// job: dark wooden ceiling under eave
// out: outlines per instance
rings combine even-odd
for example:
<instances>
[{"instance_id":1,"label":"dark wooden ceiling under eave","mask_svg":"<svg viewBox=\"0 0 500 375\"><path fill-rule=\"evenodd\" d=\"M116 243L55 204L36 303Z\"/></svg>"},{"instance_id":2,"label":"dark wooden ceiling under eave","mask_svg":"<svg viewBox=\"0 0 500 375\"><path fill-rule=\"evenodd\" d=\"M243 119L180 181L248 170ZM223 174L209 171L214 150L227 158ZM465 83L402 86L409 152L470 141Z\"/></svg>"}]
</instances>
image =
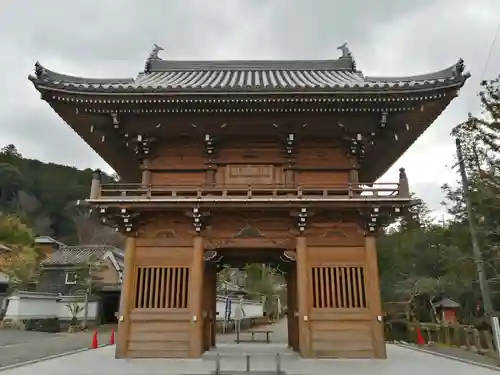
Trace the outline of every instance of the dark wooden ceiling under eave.
<instances>
[{"instance_id":1,"label":"dark wooden ceiling under eave","mask_svg":"<svg viewBox=\"0 0 500 375\"><path fill-rule=\"evenodd\" d=\"M61 118L118 174L123 181L130 182L141 182L141 173L139 161L132 150L128 149L122 141L114 137L105 137L103 141L102 134L98 131L91 131L91 124L98 128L99 122L103 121L103 117L89 114L77 114L74 106L49 101L50 105Z\"/></svg>"},{"instance_id":2,"label":"dark wooden ceiling under eave","mask_svg":"<svg viewBox=\"0 0 500 375\"><path fill-rule=\"evenodd\" d=\"M375 146L367 153L359 174L360 181L366 181L371 182L377 180L385 174L404 154L419 138L438 118L456 96L450 94L441 100L427 103L423 107L423 111L419 108L409 113L398 115L395 121L393 121L388 131L387 137L377 142ZM410 130L406 130L406 123L410 126ZM398 139L394 139L394 133L398 134ZM400 166L404 168L404 164Z\"/></svg>"}]
</instances>

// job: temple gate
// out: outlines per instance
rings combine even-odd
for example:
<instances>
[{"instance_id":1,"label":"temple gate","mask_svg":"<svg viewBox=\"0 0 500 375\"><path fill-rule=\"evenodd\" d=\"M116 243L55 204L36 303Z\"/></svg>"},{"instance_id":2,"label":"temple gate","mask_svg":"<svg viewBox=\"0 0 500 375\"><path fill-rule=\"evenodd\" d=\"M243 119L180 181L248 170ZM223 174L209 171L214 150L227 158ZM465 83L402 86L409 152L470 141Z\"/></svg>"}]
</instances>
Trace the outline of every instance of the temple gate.
<instances>
[{"instance_id":1,"label":"temple gate","mask_svg":"<svg viewBox=\"0 0 500 375\"><path fill-rule=\"evenodd\" d=\"M439 72L412 77L386 78L366 77L356 69L352 55L344 45L340 59L317 61L168 61L160 58L156 46L146 61L146 69L133 79L88 79L57 74L37 63L31 80L46 102L122 177L118 183L95 171L88 206L107 223L126 235L125 267L116 355L129 358L198 357L215 344L215 300L217 267L222 257L235 262L262 262L280 264L287 279L289 346L305 357L386 357L385 351L375 236L382 225L414 203L404 169L395 183L375 182L425 130L447 106L467 80L463 60Z\"/></svg>"}]
</instances>

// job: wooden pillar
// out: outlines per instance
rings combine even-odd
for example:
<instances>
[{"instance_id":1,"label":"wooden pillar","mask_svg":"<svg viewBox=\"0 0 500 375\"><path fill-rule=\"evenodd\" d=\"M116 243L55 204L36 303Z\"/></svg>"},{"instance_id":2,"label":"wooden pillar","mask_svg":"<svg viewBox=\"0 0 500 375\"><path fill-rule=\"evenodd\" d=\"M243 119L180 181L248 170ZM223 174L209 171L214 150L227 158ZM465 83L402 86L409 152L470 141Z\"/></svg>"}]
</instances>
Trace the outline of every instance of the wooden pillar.
<instances>
[{"instance_id":1,"label":"wooden pillar","mask_svg":"<svg viewBox=\"0 0 500 375\"><path fill-rule=\"evenodd\" d=\"M304 357L311 357L310 332L310 327L309 280L309 269L307 253L307 239L303 236L297 237L296 250L296 264L297 300L298 322L299 344L299 353Z\"/></svg>"},{"instance_id":2,"label":"wooden pillar","mask_svg":"<svg viewBox=\"0 0 500 375\"><path fill-rule=\"evenodd\" d=\"M384 334L384 329L382 317L382 308L380 290L377 255L376 244L376 237L372 235L367 235L365 238L365 246L367 270L367 290L370 313L373 320L373 332L375 356L377 358L387 358Z\"/></svg>"},{"instance_id":3,"label":"wooden pillar","mask_svg":"<svg viewBox=\"0 0 500 375\"><path fill-rule=\"evenodd\" d=\"M215 327L214 323L216 319L216 312L214 312L214 307L216 308L215 302L216 296L216 270L213 265L209 265L206 269L205 279L204 286L204 291L203 295L205 304L204 309L204 317L205 315L204 324L204 349L208 350L215 345L215 333L214 331Z\"/></svg>"},{"instance_id":4,"label":"wooden pillar","mask_svg":"<svg viewBox=\"0 0 500 375\"><path fill-rule=\"evenodd\" d=\"M217 313L217 270L215 267L212 269L213 275L213 280L211 298L212 303L211 306L211 314L212 318L211 325L212 323L211 332L211 347L216 347Z\"/></svg>"},{"instance_id":5,"label":"wooden pillar","mask_svg":"<svg viewBox=\"0 0 500 375\"><path fill-rule=\"evenodd\" d=\"M127 355L127 348L130 329L130 313L135 294L133 289L134 285L135 271L135 261L136 241L135 237L130 236L126 238L126 243L124 259L124 271L119 310L119 325L116 346L116 350L115 354L116 358L125 358Z\"/></svg>"},{"instance_id":6,"label":"wooden pillar","mask_svg":"<svg viewBox=\"0 0 500 375\"><path fill-rule=\"evenodd\" d=\"M191 318L190 357L200 357L203 352L203 294L204 272L204 248L203 237L198 235L194 237L192 264L190 268L189 281L189 307Z\"/></svg>"},{"instance_id":7,"label":"wooden pillar","mask_svg":"<svg viewBox=\"0 0 500 375\"><path fill-rule=\"evenodd\" d=\"M292 335L293 343L293 349L298 352L300 350L299 345L298 319L298 315L297 310L298 312L297 297L297 289L296 268L293 268L290 275L291 296L292 312L291 321L292 325L292 329L293 337Z\"/></svg>"},{"instance_id":8,"label":"wooden pillar","mask_svg":"<svg viewBox=\"0 0 500 375\"><path fill-rule=\"evenodd\" d=\"M287 331L288 345L289 347L293 347L293 329L291 321L292 321L293 314L294 310L292 310L291 299L291 285L290 281L291 277L290 271L287 271L285 275L286 286L287 292Z\"/></svg>"}]
</instances>

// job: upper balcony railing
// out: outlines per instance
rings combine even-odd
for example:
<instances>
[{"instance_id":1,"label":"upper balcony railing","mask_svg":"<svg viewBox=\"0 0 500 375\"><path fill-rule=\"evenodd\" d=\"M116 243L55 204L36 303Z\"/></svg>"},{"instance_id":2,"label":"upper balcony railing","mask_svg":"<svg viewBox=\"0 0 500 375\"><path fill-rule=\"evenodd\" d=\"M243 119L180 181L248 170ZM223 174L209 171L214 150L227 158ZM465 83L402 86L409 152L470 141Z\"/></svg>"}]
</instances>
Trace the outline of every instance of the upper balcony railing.
<instances>
[{"instance_id":1,"label":"upper balcony railing","mask_svg":"<svg viewBox=\"0 0 500 375\"><path fill-rule=\"evenodd\" d=\"M326 184L316 187L310 186L273 184L231 185L226 184L182 185L152 185L123 183L101 184L100 172L94 173L89 202L132 202L136 201L145 202L204 202L209 203L214 202L255 202L295 202L308 200L318 202L325 201L365 201L410 200L409 184L404 169L400 169L399 183L372 183Z\"/></svg>"},{"instance_id":2,"label":"upper balcony railing","mask_svg":"<svg viewBox=\"0 0 500 375\"><path fill-rule=\"evenodd\" d=\"M380 200L395 198L404 199L410 199L407 189L399 183L376 183L368 185L360 184L342 184L317 187L295 185L291 186L279 185L263 185L259 184L253 185L145 185L138 184L117 183L94 186L91 196L91 200L105 199L128 200L141 199L190 200L194 199L203 200L229 201L234 199L241 200L263 199L279 201L290 199L300 199L304 200L311 199L330 199L347 200L351 199Z\"/></svg>"}]
</instances>

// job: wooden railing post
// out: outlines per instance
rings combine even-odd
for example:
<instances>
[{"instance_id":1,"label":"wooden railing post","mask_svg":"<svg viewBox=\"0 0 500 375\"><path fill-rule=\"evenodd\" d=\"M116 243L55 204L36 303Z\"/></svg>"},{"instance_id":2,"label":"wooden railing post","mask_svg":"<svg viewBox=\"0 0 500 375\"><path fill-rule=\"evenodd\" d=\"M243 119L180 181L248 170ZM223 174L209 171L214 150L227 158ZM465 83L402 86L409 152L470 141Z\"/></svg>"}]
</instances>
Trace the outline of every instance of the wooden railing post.
<instances>
[{"instance_id":1,"label":"wooden railing post","mask_svg":"<svg viewBox=\"0 0 500 375\"><path fill-rule=\"evenodd\" d=\"M402 197L406 197L409 198L410 196L410 192L408 179L404 168L400 168L399 171L399 187L398 196Z\"/></svg>"},{"instance_id":2,"label":"wooden railing post","mask_svg":"<svg viewBox=\"0 0 500 375\"><path fill-rule=\"evenodd\" d=\"M467 326L465 329L464 327L465 341L466 350L471 351L472 349L472 347L470 337L470 330Z\"/></svg>"},{"instance_id":3,"label":"wooden railing post","mask_svg":"<svg viewBox=\"0 0 500 375\"><path fill-rule=\"evenodd\" d=\"M484 337L487 348L487 354L492 357L497 358L498 358L497 351L495 350L494 341L494 340L490 332L488 331L483 331L482 333Z\"/></svg>"},{"instance_id":4,"label":"wooden railing post","mask_svg":"<svg viewBox=\"0 0 500 375\"><path fill-rule=\"evenodd\" d=\"M90 199L95 199L99 197L101 188L101 171L98 169L93 172L92 178L90 195Z\"/></svg>"},{"instance_id":5,"label":"wooden railing post","mask_svg":"<svg viewBox=\"0 0 500 375\"><path fill-rule=\"evenodd\" d=\"M148 159L144 159L142 163L142 187L145 188L151 185L151 179L150 160Z\"/></svg>"},{"instance_id":6,"label":"wooden railing post","mask_svg":"<svg viewBox=\"0 0 500 375\"><path fill-rule=\"evenodd\" d=\"M484 351L481 341L481 338L478 330L477 329L473 329L473 334L474 344L478 353L483 353Z\"/></svg>"}]
</instances>

